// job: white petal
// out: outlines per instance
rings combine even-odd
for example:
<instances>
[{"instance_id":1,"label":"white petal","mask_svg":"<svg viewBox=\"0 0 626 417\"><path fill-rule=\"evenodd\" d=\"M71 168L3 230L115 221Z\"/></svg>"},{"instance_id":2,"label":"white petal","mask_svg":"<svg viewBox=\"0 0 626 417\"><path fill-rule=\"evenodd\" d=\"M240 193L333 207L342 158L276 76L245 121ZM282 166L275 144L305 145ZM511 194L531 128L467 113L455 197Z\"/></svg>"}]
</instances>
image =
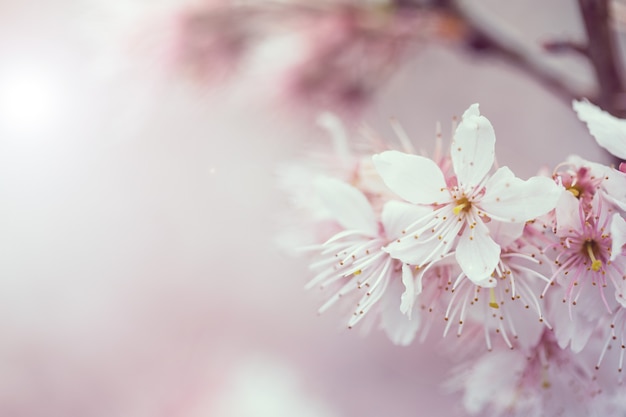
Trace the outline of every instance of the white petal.
<instances>
[{"instance_id":1,"label":"white petal","mask_svg":"<svg viewBox=\"0 0 626 417\"><path fill-rule=\"evenodd\" d=\"M334 149L335 153L344 163L350 160L351 154L348 134L343 123L339 117L332 113L324 112L318 116L317 121L318 125L327 130L333 141Z\"/></svg>"},{"instance_id":2,"label":"white petal","mask_svg":"<svg viewBox=\"0 0 626 417\"><path fill-rule=\"evenodd\" d=\"M612 241L612 248L611 261L615 261L618 256L623 256L626 249L623 245L626 245L626 222L622 216L617 213L613 215L611 222L610 230Z\"/></svg>"},{"instance_id":3,"label":"white petal","mask_svg":"<svg viewBox=\"0 0 626 417\"><path fill-rule=\"evenodd\" d=\"M403 286L398 277L394 276L389 284L386 294L381 303L381 325L392 342L397 345L403 346L407 346L413 341L421 323L421 318L418 312L414 312L408 317L400 311L400 295L403 290Z\"/></svg>"},{"instance_id":4,"label":"white petal","mask_svg":"<svg viewBox=\"0 0 626 417\"><path fill-rule=\"evenodd\" d=\"M520 223L508 223L496 221L493 221L486 224L494 241L502 247L506 248L516 240L522 236L524 230L525 224L524 222Z\"/></svg>"},{"instance_id":5,"label":"white petal","mask_svg":"<svg viewBox=\"0 0 626 417\"><path fill-rule=\"evenodd\" d=\"M402 237L404 229L433 211L431 208L398 201L389 201L384 205L381 216L381 220L385 230L385 234L389 239L394 239Z\"/></svg>"},{"instance_id":6,"label":"white petal","mask_svg":"<svg viewBox=\"0 0 626 417\"><path fill-rule=\"evenodd\" d=\"M607 170L605 175L605 179L602 184L607 194L608 199L622 210L626 211L626 174L616 170L607 167Z\"/></svg>"},{"instance_id":7,"label":"white petal","mask_svg":"<svg viewBox=\"0 0 626 417\"><path fill-rule=\"evenodd\" d=\"M374 212L369 202L363 193L357 189L346 183L332 178L324 177L318 177L315 182L315 187L322 203L329 211L334 219L346 229L361 231L370 236L378 236L378 223Z\"/></svg>"},{"instance_id":8,"label":"white petal","mask_svg":"<svg viewBox=\"0 0 626 417\"><path fill-rule=\"evenodd\" d=\"M441 224L437 227L426 231L421 235L418 236L410 231L403 237L390 242L383 250L389 253L391 257L412 265L421 266L433 261L438 261L451 251L458 237L459 232L463 226L463 222L458 222L454 219L447 219L453 224L450 226ZM419 221L421 225L430 221L433 217L425 217L423 222ZM417 225L417 230L421 227ZM437 214L433 212L433 216Z\"/></svg>"},{"instance_id":9,"label":"white petal","mask_svg":"<svg viewBox=\"0 0 626 417\"><path fill-rule=\"evenodd\" d=\"M572 193L565 191L561 196L557 203L555 212L557 229L556 230L557 236L567 236L572 234L572 231L582 232L582 224L580 216L580 202Z\"/></svg>"},{"instance_id":10,"label":"white petal","mask_svg":"<svg viewBox=\"0 0 626 417\"><path fill-rule=\"evenodd\" d=\"M459 241L456 251L456 259L459 265L470 280L475 283L481 283L491 275L499 261L500 254L501 250L500 246L493 241L486 226L479 219L474 229L466 227Z\"/></svg>"},{"instance_id":11,"label":"white petal","mask_svg":"<svg viewBox=\"0 0 626 417\"><path fill-rule=\"evenodd\" d=\"M485 194L480 201L480 208L491 217L507 222L525 222L547 213L554 208L561 194L567 191L556 185L552 179L545 177L533 177L526 181L516 178L508 167L500 167L487 182L485 186Z\"/></svg>"},{"instance_id":12,"label":"white petal","mask_svg":"<svg viewBox=\"0 0 626 417\"><path fill-rule=\"evenodd\" d=\"M373 162L378 172L387 186L400 197L415 204L430 204L441 203L449 201L450 197L443 174L434 161L421 156L411 155L396 151L387 151L373 156Z\"/></svg>"},{"instance_id":13,"label":"white petal","mask_svg":"<svg viewBox=\"0 0 626 417\"><path fill-rule=\"evenodd\" d=\"M622 159L626 159L626 120L619 119L613 116L586 100L584 101L573 101L573 108L577 113L580 120L586 123L590 132L594 137L599 145L604 148L612 154Z\"/></svg>"},{"instance_id":14,"label":"white petal","mask_svg":"<svg viewBox=\"0 0 626 417\"><path fill-rule=\"evenodd\" d=\"M598 316L588 317L584 314L580 314L582 310L580 305L575 309L569 309L572 307L566 303L561 302L562 294L556 291L548 292L548 298L551 315L551 321L558 344L562 349L566 349L569 345L572 350L577 353L581 351L587 343L593 331L597 328ZM597 311L603 312L605 308L600 301L597 306L601 308ZM585 307L590 307L590 304L585 303ZM589 297L585 300L589 302ZM601 297L593 297L599 299Z\"/></svg>"},{"instance_id":15,"label":"white petal","mask_svg":"<svg viewBox=\"0 0 626 417\"><path fill-rule=\"evenodd\" d=\"M400 311L410 317L411 316L414 303L416 296L420 294L422 290L421 278L417 283L411 270L411 266L407 264L403 264L402 269L402 282L404 285L405 289L401 297Z\"/></svg>"},{"instance_id":16,"label":"white petal","mask_svg":"<svg viewBox=\"0 0 626 417\"><path fill-rule=\"evenodd\" d=\"M478 108L478 104L474 104L465 112L459 125L456 130L451 146L451 156L454 169L460 188L465 191L471 190L483 180L493 165L495 154L495 133L491 124L488 119L480 115Z\"/></svg>"}]
</instances>

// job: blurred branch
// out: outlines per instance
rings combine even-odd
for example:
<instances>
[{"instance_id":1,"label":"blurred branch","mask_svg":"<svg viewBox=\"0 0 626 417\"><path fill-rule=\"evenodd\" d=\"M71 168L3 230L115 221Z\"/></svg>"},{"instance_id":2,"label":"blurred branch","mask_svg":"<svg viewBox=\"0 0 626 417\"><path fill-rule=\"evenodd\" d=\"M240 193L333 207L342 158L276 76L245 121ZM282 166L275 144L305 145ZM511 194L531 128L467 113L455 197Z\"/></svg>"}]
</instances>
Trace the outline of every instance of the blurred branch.
<instances>
[{"instance_id":1,"label":"blurred branch","mask_svg":"<svg viewBox=\"0 0 626 417\"><path fill-rule=\"evenodd\" d=\"M626 117L626 91L621 75L620 59L616 52L615 43L611 29L610 0L577 0L588 38L587 44L581 44L568 41L550 41L543 44L545 51L553 53L573 52L586 57L594 69L598 92L593 95L583 91L578 91L566 81L566 77L549 67L544 60L525 49L521 43L515 42L486 23L482 16L463 7L463 2L452 0L434 0L433 7L444 13L449 13L466 25L468 45L476 51L495 54L525 72L569 103L573 99L586 97L617 117Z\"/></svg>"},{"instance_id":2,"label":"blurred branch","mask_svg":"<svg viewBox=\"0 0 626 417\"><path fill-rule=\"evenodd\" d=\"M470 13L456 1L446 0L436 0L435 7L440 10L451 14L458 19L465 25L468 32L467 40L469 47L478 52L490 53L500 57L517 68L525 72L565 101L569 103L574 99L586 96L585 92L578 91L559 73L548 66L544 60L540 59L524 48L522 44L514 41L493 29L480 20L480 16Z\"/></svg>"},{"instance_id":3,"label":"blurred branch","mask_svg":"<svg viewBox=\"0 0 626 417\"><path fill-rule=\"evenodd\" d=\"M565 40L555 40L553 41L547 41L542 44L543 48L548 52L556 54L566 53L573 52L578 54L587 58L589 57L587 45Z\"/></svg>"},{"instance_id":4,"label":"blurred branch","mask_svg":"<svg viewBox=\"0 0 626 417\"><path fill-rule=\"evenodd\" d=\"M615 116L626 117L626 103L624 103L624 85L620 75L621 69L618 62L618 57L615 51L615 45L610 26L609 0L578 0L579 7L585 26L588 38L587 52L590 62L594 68L599 90L597 100L598 105Z\"/></svg>"}]
</instances>

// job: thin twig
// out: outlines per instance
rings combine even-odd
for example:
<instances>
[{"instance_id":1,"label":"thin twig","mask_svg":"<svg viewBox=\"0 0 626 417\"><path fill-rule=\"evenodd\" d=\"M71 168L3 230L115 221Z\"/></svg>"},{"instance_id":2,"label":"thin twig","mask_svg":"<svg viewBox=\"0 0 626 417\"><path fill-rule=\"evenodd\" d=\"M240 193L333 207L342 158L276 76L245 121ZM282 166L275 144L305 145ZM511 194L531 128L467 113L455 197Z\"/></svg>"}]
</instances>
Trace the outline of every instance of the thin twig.
<instances>
[{"instance_id":1,"label":"thin twig","mask_svg":"<svg viewBox=\"0 0 626 417\"><path fill-rule=\"evenodd\" d=\"M481 22L477 21L475 16L469 13L455 1L445 0L439 0L437 6L459 18L465 25L469 31L468 41L471 47L478 51L492 53L500 57L508 63L525 72L569 104L574 99L588 96L588 92L578 91L568 82L564 76L546 65L545 61L532 55L520 44L516 44L499 33L493 33Z\"/></svg>"}]
</instances>

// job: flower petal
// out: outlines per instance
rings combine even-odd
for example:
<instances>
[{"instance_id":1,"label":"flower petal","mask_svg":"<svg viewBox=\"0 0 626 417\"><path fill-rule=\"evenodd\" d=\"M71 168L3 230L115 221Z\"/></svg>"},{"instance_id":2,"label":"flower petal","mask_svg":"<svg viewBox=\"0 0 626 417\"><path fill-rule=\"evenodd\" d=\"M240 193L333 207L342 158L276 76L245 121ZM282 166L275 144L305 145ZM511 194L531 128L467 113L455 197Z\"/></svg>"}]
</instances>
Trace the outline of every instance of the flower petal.
<instances>
[{"instance_id":1,"label":"flower petal","mask_svg":"<svg viewBox=\"0 0 626 417\"><path fill-rule=\"evenodd\" d=\"M467 226L459 240L456 251L456 259L459 265L468 278L476 284L481 283L491 275L499 261L500 254L501 250L500 246L493 241L486 226L479 219L472 230Z\"/></svg>"},{"instance_id":2,"label":"flower petal","mask_svg":"<svg viewBox=\"0 0 626 417\"><path fill-rule=\"evenodd\" d=\"M608 199L622 210L626 211L626 174L614 169L608 168L605 174L605 179L602 184L606 192Z\"/></svg>"},{"instance_id":3,"label":"flower petal","mask_svg":"<svg viewBox=\"0 0 626 417\"><path fill-rule=\"evenodd\" d=\"M500 167L485 185L485 194L480 201L480 208L491 217L504 222L525 222L547 213L553 209L562 193L567 191L556 185L552 179L545 177L533 177L526 181L516 178L508 167Z\"/></svg>"},{"instance_id":4,"label":"flower petal","mask_svg":"<svg viewBox=\"0 0 626 417\"><path fill-rule=\"evenodd\" d=\"M598 144L612 154L622 159L626 159L626 120L619 119L615 117L586 100L582 101L573 101L573 107L580 120L586 123L589 130L596 140Z\"/></svg>"},{"instance_id":5,"label":"flower petal","mask_svg":"<svg viewBox=\"0 0 626 417\"><path fill-rule=\"evenodd\" d=\"M613 217L611 221L610 230L612 241L612 248L611 261L615 261L618 256L623 256L626 249L625 247L626 243L626 222L620 214L616 213Z\"/></svg>"},{"instance_id":6,"label":"flower petal","mask_svg":"<svg viewBox=\"0 0 626 417\"><path fill-rule=\"evenodd\" d=\"M463 222L458 222L454 219L450 219L452 226L441 224L436 227L430 228L420 235L409 230L405 236L390 242L383 250L389 253L392 258L398 259L402 262L421 267L431 262L440 260L451 251L458 239L458 235L463 226ZM416 225L414 229L422 229L424 224L428 224L437 216L437 212L433 212L431 217L426 217Z\"/></svg>"},{"instance_id":7,"label":"flower petal","mask_svg":"<svg viewBox=\"0 0 626 417\"><path fill-rule=\"evenodd\" d=\"M422 287L421 276L417 281L411 270L411 266L405 263L402 267L402 282L404 285L405 289L401 297L400 311L410 317L411 316L416 296L422 292Z\"/></svg>"},{"instance_id":8,"label":"flower petal","mask_svg":"<svg viewBox=\"0 0 626 417\"><path fill-rule=\"evenodd\" d=\"M384 205L381 216L381 220L384 227L386 237L392 239L401 238L406 228L433 211L430 208L399 201L389 201Z\"/></svg>"},{"instance_id":9,"label":"flower petal","mask_svg":"<svg viewBox=\"0 0 626 417\"><path fill-rule=\"evenodd\" d=\"M387 289L387 292L381 303L381 325L392 342L397 345L406 346L410 344L414 339L421 324L421 318L418 311L413 311L408 317L400 311L400 295L403 290L403 286L399 279L392 279Z\"/></svg>"},{"instance_id":10,"label":"flower petal","mask_svg":"<svg viewBox=\"0 0 626 417\"><path fill-rule=\"evenodd\" d=\"M486 224L494 241L502 247L506 248L523 235L525 224L524 222L518 223L509 223L494 221Z\"/></svg>"},{"instance_id":11,"label":"flower petal","mask_svg":"<svg viewBox=\"0 0 626 417\"><path fill-rule=\"evenodd\" d=\"M369 202L363 193L357 189L346 183L333 178L325 177L318 177L315 181L315 187L322 203L331 214L334 219L347 230L354 230L361 231L373 237L378 235L378 225L376 216Z\"/></svg>"},{"instance_id":12,"label":"flower petal","mask_svg":"<svg viewBox=\"0 0 626 417\"><path fill-rule=\"evenodd\" d=\"M425 157L407 154L396 151L387 151L373 156L373 162L378 172L387 186L400 197L415 204L439 204L449 201L450 197L443 174L435 162Z\"/></svg>"},{"instance_id":13,"label":"flower petal","mask_svg":"<svg viewBox=\"0 0 626 417\"><path fill-rule=\"evenodd\" d=\"M571 192L563 192L557 203L555 212L556 218L556 232L557 236L565 236L572 235L574 231L583 234L583 226L584 222L581 221L580 208L580 202Z\"/></svg>"},{"instance_id":14,"label":"flower petal","mask_svg":"<svg viewBox=\"0 0 626 417\"><path fill-rule=\"evenodd\" d=\"M488 119L480 115L479 111L478 104L473 104L464 114L461 121L456 130L451 146L451 156L455 174L456 173L459 186L463 191L468 191L476 187L485 177L493 165L495 154L495 133L491 124Z\"/></svg>"}]
</instances>

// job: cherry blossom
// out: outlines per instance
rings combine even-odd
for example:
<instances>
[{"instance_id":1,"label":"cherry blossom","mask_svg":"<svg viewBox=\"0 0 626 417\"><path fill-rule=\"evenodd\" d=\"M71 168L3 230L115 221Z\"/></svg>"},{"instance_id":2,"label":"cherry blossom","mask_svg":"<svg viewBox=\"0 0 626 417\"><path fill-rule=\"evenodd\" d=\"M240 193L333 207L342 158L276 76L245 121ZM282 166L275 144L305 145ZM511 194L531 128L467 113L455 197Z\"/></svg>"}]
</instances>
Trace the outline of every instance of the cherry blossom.
<instances>
[{"instance_id":1,"label":"cherry blossom","mask_svg":"<svg viewBox=\"0 0 626 417\"><path fill-rule=\"evenodd\" d=\"M383 325L397 344L407 344L411 342L419 325L418 319L411 320L400 313L400 294L402 290L402 275L410 273L408 266L391 257L382 248L399 234L402 221L412 221L416 214L412 207L406 203L391 201L384 206L380 214L376 213L363 193L346 183L332 178L320 178L315 182L321 199L341 227L340 231L321 245L315 245L308 249L318 253L317 260L310 267L318 273L308 284L307 288L319 287L324 288L332 287L336 289L334 293L320 309L320 314L345 296L352 295L357 301L347 325L352 327L362 320L382 299L389 296L388 291L396 295L388 302L383 302L382 317Z\"/></svg>"},{"instance_id":2,"label":"cherry blossom","mask_svg":"<svg viewBox=\"0 0 626 417\"><path fill-rule=\"evenodd\" d=\"M526 352L519 350L499 350L495 352L489 352L458 367L448 386L453 390L463 391L463 403L467 411L473 415L538 416L578 416L583 417L622 416L622 408L612 406L624 393L624 386L602 389L601 380L588 366L588 358L591 354L575 354L569 350L562 350L556 342L551 331L546 329L537 344Z\"/></svg>"},{"instance_id":3,"label":"cherry blossom","mask_svg":"<svg viewBox=\"0 0 626 417\"><path fill-rule=\"evenodd\" d=\"M433 159L416 153L408 135L395 120L391 124L399 140L398 147L368 131L362 131L371 141L365 146L350 145L347 132L337 118L327 115L320 119L335 141L334 154L304 176L290 176L292 190L310 210L314 229L325 232L303 250L313 255L310 267L314 275L306 288L319 287L330 293L320 312L341 304L349 309L348 327L379 325L395 345L408 345L416 339L423 342L438 334L447 337L444 351L453 358L465 361L455 369L449 388L462 393L463 408L471 414L500 416L555 415L604 417L623 415L625 393L622 376L626 347L626 172L573 155L554 169L526 180L516 177L507 166L495 166L495 131L475 103L465 112L453 135L449 152L442 153L440 133ZM591 124L616 124L594 116L589 123L592 134L601 136L605 131ZM591 105L577 104L583 120ZM562 401L573 393L575 401Z\"/></svg>"},{"instance_id":4,"label":"cherry blossom","mask_svg":"<svg viewBox=\"0 0 626 417\"><path fill-rule=\"evenodd\" d=\"M613 240L611 234L612 224L619 225L621 217L598 196L594 198L592 212L585 212L583 205L571 193L564 193L556 208L556 219L557 223L556 234L560 239L558 253L555 262L557 269L555 274L566 287L565 298L575 305L581 295L588 291L590 285L599 287L602 301L610 312L609 300L605 297L604 290L610 283L618 299L624 299L620 283L626 272L626 259L622 257L616 258L612 253ZM619 236L617 241L621 243Z\"/></svg>"},{"instance_id":5,"label":"cherry blossom","mask_svg":"<svg viewBox=\"0 0 626 417\"><path fill-rule=\"evenodd\" d=\"M403 231L404 236L386 247L391 256L407 263L420 267L442 258L455 248L456 260L470 280L479 284L488 279L498 264L501 247L491 238L486 223L491 221L509 223L524 223L553 209L561 191L548 177L534 177L526 181L519 179L506 167L499 168L493 175L488 175L494 164L495 134L491 123L479 113L478 105L474 104L465 112L452 140L451 155L454 176L447 178L434 161L424 157L406 154L396 151L388 151L373 156L375 165L386 185L400 197L420 207L429 207L431 212L412 223L407 223Z\"/></svg>"}]
</instances>

